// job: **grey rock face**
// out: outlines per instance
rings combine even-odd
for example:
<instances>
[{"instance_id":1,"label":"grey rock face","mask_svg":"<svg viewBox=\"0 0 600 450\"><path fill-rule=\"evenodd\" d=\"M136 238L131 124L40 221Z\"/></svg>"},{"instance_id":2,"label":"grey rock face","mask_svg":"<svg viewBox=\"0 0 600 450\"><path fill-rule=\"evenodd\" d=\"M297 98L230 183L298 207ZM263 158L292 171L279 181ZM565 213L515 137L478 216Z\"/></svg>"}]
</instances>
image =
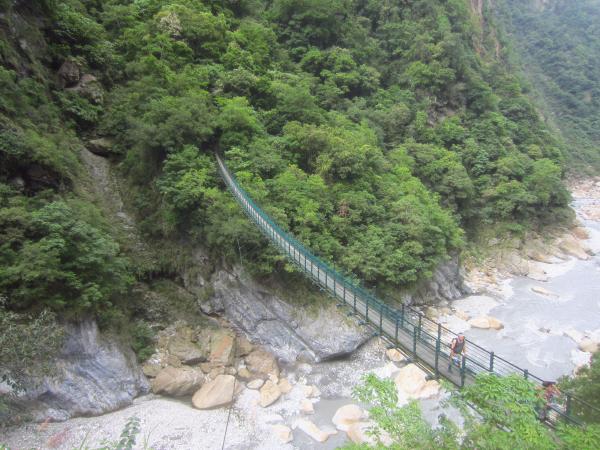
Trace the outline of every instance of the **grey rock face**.
<instances>
[{"instance_id":1,"label":"grey rock face","mask_svg":"<svg viewBox=\"0 0 600 450\"><path fill-rule=\"evenodd\" d=\"M443 301L451 301L463 297L472 293L468 287L464 284L464 279L459 262L458 257L455 257L441 264L435 270L431 279L421 284L412 296L412 302L419 304L428 304L439 303Z\"/></svg>"},{"instance_id":2,"label":"grey rock face","mask_svg":"<svg viewBox=\"0 0 600 450\"><path fill-rule=\"evenodd\" d=\"M133 351L120 345L114 340L101 336L94 321L86 321L75 325L67 325L65 343L61 353L55 363L56 373L50 377L46 377L25 393L23 399L33 411L34 419L40 421L48 419L60 421L76 416L98 415L130 405L135 397L149 391L149 385L137 363Z\"/></svg>"},{"instance_id":3,"label":"grey rock face","mask_svg":"<svg viewBox=\"0 0 600 450\"><path fill-rule=\"evenodd\" d=\"M93 153L100 156L106 156L110 155L112 151L113 144L110 139L104 138L93 139L88 141L87 148Z\"/></svg>"},{"instance_id":4,"label":"grey rock face","mask_svg":"<svg viewBox=\"0 0 600 450\"><path fill-rule=\"evenodd\" d=\"M322 306L316 314L295 305L288 304L279 298L267 292L254 282L243 278L236 274L220 270L213 276L214 296L201 304L203 311L208 314L217 313L223 314L235 325L245 332L255 342L266 346L279 358L285 361L293 361L301 359L312 361L320 361L346 355L354 351L371 336L370 332L357 326L342 313L337 310L333 301Z\"/></svg>"},{"instance_id":5,"label":"grey rock face","mask_svg":"<svg viewBox=\"0 0 600 450\"><path fill-rule=\"evenodd\" d=\"M80 77L80 68L75 62L70 60L65 60L58 71L58 75L62 85L65 86L70 86L74 85L79 81Z\"/></svg>"}]
</instances>

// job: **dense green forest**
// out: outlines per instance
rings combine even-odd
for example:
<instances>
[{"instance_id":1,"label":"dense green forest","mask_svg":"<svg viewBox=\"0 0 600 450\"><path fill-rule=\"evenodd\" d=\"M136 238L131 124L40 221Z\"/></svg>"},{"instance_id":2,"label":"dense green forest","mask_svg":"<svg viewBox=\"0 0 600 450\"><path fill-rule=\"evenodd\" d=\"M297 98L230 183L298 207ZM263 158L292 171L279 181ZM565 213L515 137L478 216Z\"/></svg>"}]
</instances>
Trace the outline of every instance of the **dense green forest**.
<instances>
[{"instance_id":1,"label":"dense green forest","mask_svg":"<svg viewBox=\"0 0 600 450\"><path fill-rule=\"evenodd\" d=\"M569 150L566 154L570 159L571 164L582 170L588 164L595 168L600 167L600 0L584 0L575 2L566 0L534 1L506 0L500 4L498 11L505 28L512 36L511 41L521 60L525 62L522 66L531 81L534 95L548 119L567 142Z\"/></svg>"},{"instance_id":2,"label":"dense green forest","mask_svg":"<svg viewBox=\"0 0 600 450\"><path fill-rule=\"evenodd\" d=\"M172 270L169 261L142 267L132 263L99 210L75 191L82 173L77 154L87 138L100 136L112 141L111 155L129 182L128 198L140 219L140 228L150 241L190 242L205 247L216 257L232 261L240 245L255 274L266 274L283 263L246 221L217 177L213 154L220 151L254 198L281 224L321 256L367 282L396 290L428 277L437 264L462 247L466 235L492 224L516 231L566 217L567 194L561 183L564 159L559 143L547 129L501 53L484 17L463 0L399 2L378 0L292 1L107 0L103 1L51 0L28 2L4 0L0 120L0 223L0 288L7 297L7 307L19 310L47 307L61 313L79 314L110 310L131 284L133 272L141 279ZM93 75L86 85L69 86L70 71ZM23 17L35 17L34 25Z\"/></svg>"},{"instance_id":3,"label":"dense green forest","mask_svg":"<svg viewBox=\"0 0 600 450\"><path fill-rule=\"evenodd\" d=\"M94 316L105 326L131 318L135 281L177 277L177 253L164 248L203 247L217 264L234 264L242 252L246 266L256 277L288 269L284 262L245 218L217 175L214 153L222 153L243 186L270 215L316 253L351 275L394 295L429 277L438 264L462 249L481 230L518 233L569 220L568 195L562 183L568 155L562 140L541 118L488 11L479 12L469 0L0 0L0 325L15 332L2 338L1 375L25 378L36 361L45 364L62 337L53 320ZM127 208L134 212L143 237L155 250L157 261L141 260L85 187L88 177L80 157L83 148L99 137L107 146L107 156L124 181ZM597 59L584 70L549 70L559 78L543 89L550 99L555 85L566 98L562 111L550 100L557 116L575 122L573 139L586 144L576 158L593 161L597 116ZM548 49L540 52L540 66L551 63ZM45 337L42 355L35 343ZM570 61L570 53L562 50L557 55ZM574 24L585 20L574 10Z\"/></svg>"}]
</instances>

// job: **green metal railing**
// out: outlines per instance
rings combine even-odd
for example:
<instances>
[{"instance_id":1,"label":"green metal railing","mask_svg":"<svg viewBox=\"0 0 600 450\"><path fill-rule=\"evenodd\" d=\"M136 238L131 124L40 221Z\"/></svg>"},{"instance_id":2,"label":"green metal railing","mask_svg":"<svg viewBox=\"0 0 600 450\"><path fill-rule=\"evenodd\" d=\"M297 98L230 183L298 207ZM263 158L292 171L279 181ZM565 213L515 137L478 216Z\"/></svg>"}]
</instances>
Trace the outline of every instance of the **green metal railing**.
<instances>
[{"instance_id":1,"label":"green metal railing","mask_svg":"<svg viewBox=\"0 0 600 450\"><path fill-rule=\"evenodd\" d=\"M257 225L261 232L309 278L338 301L338 305L348 307L351 314L361 317L364 324L374 327L378 334L394 345L402 348L431 368L436 377L443 376L461 388L472 381L478 373L493 373L499 375L519 374L539 385L543 380L468 339L466 343L467 352L458 367L454 367L449 360L450 356L450 343L456 334L438 323L426 317L419 311L409 306L403 305L399 308L393 308L374 296L363 287L338 272L308 250L291 235L283 230L257 205L229 171L221 157L216 156L221 175L227 186L248 217ZM599 409L567 393L562 395L553 407L548 420L553 423L561 419L580 424L580 413L588 411L600 411Z\"/></svg>"}]
</instances>

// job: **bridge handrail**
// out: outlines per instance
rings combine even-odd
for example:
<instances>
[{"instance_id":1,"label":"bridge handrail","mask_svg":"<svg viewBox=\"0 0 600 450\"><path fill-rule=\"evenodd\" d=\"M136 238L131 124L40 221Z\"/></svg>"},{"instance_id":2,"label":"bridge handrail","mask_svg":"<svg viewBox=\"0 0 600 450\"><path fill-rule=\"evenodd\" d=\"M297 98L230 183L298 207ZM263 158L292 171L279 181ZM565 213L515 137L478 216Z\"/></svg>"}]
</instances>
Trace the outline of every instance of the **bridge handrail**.
<instances>
[{"instance_id":1,"label":"bridge handrail","mask_svg":"<svg viewBox=\"0 0 600 450\"><path fill-rule=\"evenodd\" d=\"M416 355L417 343L434 348L436 353L435 370L438 374L438 355L449 356L449 343L457 334L435 321L425 316L415 308L402 304L396 309L376 297L359 282L347 278L311 252L270 218L253 200L228 169L221 157L216 155L220 174L235 198L250 218L273 243L281 248L295 264L300 265L299 258L304 258L304 271L307 272L307 261L311 264L310 277L335 297L347 304L346 288L350 290L354 304L350 304L356 313L357 300L366 304L366 322L373 325L373 321L369 316L369 312L376 312L379 317L379 331L389 338L394 338L383 330L384 314L386 322L395 321L395 342L398 346L399 323L401 320L401 332L414 335L413 347ZM464 384L466 372L475 374L483 372L494 373L499 375L520 374L537 384L541 384L543 380L503 358L467 339L467 355L463 360L461 385ZM563 397L564 410L553 408L557 414L572 422L580 422L572 413L573 408L582 407L595 411L600 415L600 409L566 392ZM338 290L338 286L344 290L343 299ZM315 277L313 265L317 267L317 276ZM325 274L325 282L320 277L321 272ZM333 288L329 285L328 280L333 280Z\"/></svg>"}]
</instances>

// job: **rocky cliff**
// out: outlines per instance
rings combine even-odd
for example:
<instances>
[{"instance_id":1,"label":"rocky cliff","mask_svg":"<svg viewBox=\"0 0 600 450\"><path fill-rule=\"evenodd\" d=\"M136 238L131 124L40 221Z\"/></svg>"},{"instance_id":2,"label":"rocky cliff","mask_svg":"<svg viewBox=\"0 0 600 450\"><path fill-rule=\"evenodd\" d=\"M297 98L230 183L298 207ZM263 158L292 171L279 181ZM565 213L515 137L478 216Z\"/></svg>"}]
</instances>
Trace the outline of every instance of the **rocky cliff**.
<instances>
[{"instance_id":1,"label":"rocky cliff","mask_svg":"<svg viewBox=\"0 0 600 450\"><path fill-rule=\"evenodd\" d=\"M97 415L129 405L135 397L148 391L149 385L137 363L133 351L116 339L101 335L95 321L84 321L77 324L73 324L65 326L66 336L64 346L55 363L53 375L37 381L32 380L28 389L18 397L28 407L34 419L39 421L48 420L58 421L77 416Z\"/></svg>"}]
</instances>

